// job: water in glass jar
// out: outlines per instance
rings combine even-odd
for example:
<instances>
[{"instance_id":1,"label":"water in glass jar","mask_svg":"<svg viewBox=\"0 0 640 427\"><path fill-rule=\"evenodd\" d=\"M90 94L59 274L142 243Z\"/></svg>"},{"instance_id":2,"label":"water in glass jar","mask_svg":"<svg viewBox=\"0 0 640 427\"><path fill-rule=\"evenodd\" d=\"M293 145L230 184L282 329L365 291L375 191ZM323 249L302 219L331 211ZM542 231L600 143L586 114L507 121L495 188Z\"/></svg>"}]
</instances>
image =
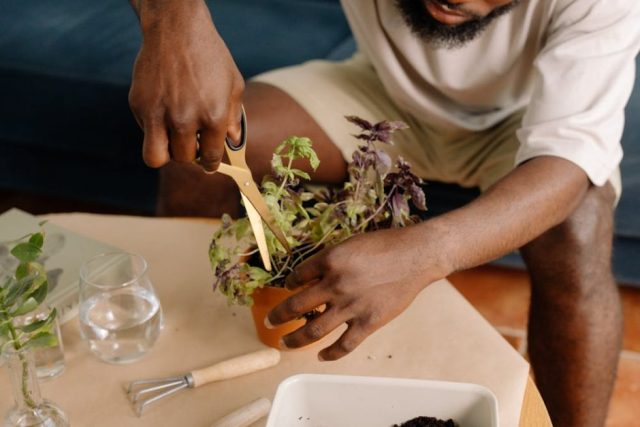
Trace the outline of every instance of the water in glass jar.
<instances>
[{"instance_id":1,"label":"water in glass jar","mask_svg":"<svg viewBox=\"0 0 640 427\"><path fill-rule=\"evenodd\" d=\"M82 336L89 342L91 351L103 360L112 363L125 363L137 360L149 351L158 337L162 324L162 313L159 302L154 293L142 288L128 288L106 293L99 293L82 302L80 309L80 323Z\"/></svg>"}]
</instances>

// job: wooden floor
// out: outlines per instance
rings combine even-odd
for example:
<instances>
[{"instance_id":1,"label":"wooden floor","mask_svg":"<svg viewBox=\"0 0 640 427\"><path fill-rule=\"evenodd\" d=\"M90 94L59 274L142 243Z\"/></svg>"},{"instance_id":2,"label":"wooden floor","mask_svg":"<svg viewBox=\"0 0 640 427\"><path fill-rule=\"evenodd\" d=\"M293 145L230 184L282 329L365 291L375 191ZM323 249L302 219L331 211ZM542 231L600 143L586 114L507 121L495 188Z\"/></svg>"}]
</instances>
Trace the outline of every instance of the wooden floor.
<instances>
[{"instance_id":1,"label":"wooden floor","mask_svg":"<svg viewBox=\"0 0 640 427\"><path fill-rule=\"evenodd\" d=\"M529 296L529 278L525 271L488 266L485 266L455 274L448 279L521 354L526 355L526 330ZM620 355L620 361L614 394L606 427L635 427L640 425L638 407L640 403L640 290L622 286L621 291L625 317L624 348ZM96 205L46 197L33 196L0 190L0 213L12 207L17 207L34 214L71 211L116 214L136 214L136 213Z\"/></svg>"},{"instance_id":2,"label":"wooden floor","mask_svg":"<svg viewBox=\"0 0 640 427\"><path fill-rule=\"evenodd\" d=\"M526 355L526 330L530 292L529 291L529 277L525 271L489 266L485 266L454 274L448 279L521 354ZM640 425L639 409L640 401L640 289L621 286L621 293L625 317L623 350L620 355L617 380L606 426L611 427L635 427Z\"/></svg>"}]
</instances>

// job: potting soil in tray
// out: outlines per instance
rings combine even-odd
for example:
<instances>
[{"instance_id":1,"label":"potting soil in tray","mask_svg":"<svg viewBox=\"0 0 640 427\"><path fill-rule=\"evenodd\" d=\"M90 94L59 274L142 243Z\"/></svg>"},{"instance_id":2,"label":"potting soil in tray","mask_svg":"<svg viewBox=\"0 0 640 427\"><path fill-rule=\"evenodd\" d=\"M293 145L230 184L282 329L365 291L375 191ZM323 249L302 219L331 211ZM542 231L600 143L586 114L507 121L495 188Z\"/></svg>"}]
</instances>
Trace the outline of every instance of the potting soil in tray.
<instances>
[{"instance_id":1,"label":"potting soil in tray","mask_svg":"<svg viewBox=\"0 0 640 427\"><path fill-rule=\"evenodd\" d=\"M394 424L394 427L459 427L454 421L450 419L446 421L431 417L420 416L407 421L400 424Z\"/></svg>"}]
</instances>

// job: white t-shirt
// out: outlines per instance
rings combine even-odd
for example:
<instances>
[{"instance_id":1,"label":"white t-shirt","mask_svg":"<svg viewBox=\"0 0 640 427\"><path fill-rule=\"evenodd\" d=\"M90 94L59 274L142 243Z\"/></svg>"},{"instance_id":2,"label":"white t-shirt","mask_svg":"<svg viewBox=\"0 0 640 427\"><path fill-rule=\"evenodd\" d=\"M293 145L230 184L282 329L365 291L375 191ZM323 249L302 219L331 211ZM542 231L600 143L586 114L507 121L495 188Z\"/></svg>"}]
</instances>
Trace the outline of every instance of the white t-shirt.
<instances>
[{"instance_id":1,"label":"white t-shirt","mask_svg":"<svg viewBox=\"0 0 640 427\"><path fill-rule=\"evenodd\" d=\"M582 168L594 184L603 185L616 169L622 157L621 138L624 122L624 110L634 83L636 55L640 49L640 0L524 0L511 11L497 19L474 40L457 49L432 48L412 33L392 0L342 0L342 4L361 52L369 58L389 94L399 106L414 116L442 125L474 130L487 129L519 110L526 109L518 137L521 143L516 159L517 164L537 156L552 155L568 159Z\"/></svg>"}]
</instances>

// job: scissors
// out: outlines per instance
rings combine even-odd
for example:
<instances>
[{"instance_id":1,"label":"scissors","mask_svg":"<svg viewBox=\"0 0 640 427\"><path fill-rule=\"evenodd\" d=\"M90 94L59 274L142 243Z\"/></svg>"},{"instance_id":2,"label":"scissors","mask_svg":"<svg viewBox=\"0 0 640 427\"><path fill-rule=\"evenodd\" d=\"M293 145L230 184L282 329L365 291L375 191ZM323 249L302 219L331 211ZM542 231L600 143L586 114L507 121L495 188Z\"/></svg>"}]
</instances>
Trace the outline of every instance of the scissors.
<instances>
[{"instance_id":1,"label":"scissors","mask_svg":"<svg viewBox=\"0 0 640 427\"><path fill-rule=\"evenodd\" d=\"M245 156L247 140L247 126L246 113L242 107L241 124L241 135L239 143L235 143L229 137L225 137L225 148L230 164L221 162L216 172L203 169L206 174L212 174L219 172L230 177L235 181L239 188L264 267L268 272L272 269L262 221L264 221L287 252L291 251L283 232L277 225L252 177L251 171L247 165ZM200 162L198 157L195 162Z\"/></svg>"}]
</instances>

